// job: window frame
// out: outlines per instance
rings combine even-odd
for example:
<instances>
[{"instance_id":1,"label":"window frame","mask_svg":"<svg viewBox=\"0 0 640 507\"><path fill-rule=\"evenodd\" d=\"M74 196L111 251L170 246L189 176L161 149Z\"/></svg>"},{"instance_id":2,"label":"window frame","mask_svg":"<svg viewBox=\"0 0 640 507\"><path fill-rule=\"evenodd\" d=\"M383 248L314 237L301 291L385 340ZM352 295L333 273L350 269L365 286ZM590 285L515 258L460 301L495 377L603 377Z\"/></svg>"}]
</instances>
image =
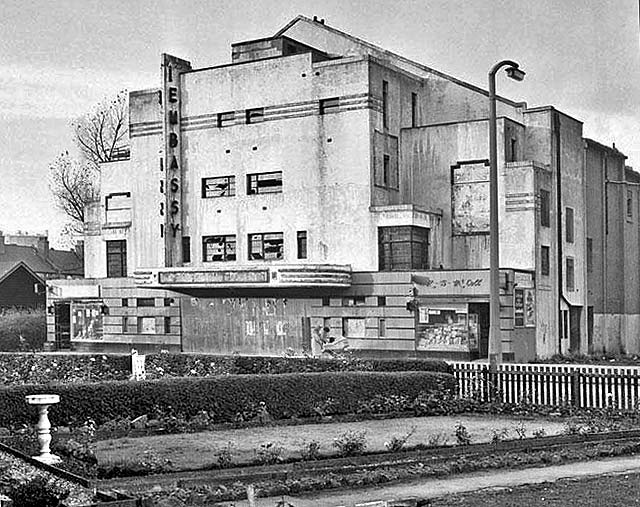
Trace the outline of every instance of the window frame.
<instances>
[{"instance_id":1,"label":"window frame","mask_svg":"<svg viewBox=\"0 0 640 507\"><path fill-rule=\"evenodd\" d=\"M246 124L254 124L264 122L265 118L264 117L264 107L259 107L257 108L245 109L245 120Z\"/></svg>"},{"instance_id":2,"label":"window frame","mask_svg":"<svg viewBox=\"0 0 640 507\"><path fill-rule=\"evenodd\" d=\"M567 256L565 259L565 286L566 290L571 292L575 291L575 258Z\"/></svg>"},{"instance_id":3,"label":"window frame","mask_svg":"<svg viewBox=\"0 0 640 507\"><path fill-rule=\"evenodd\" d=\"M629 220L633 219L633 192L631 189L627 189L626 202L626 216Z\"/></svg>"},{"instance_id":4,"label":"window frame","mask_svg":"<svg viewBox=\"0 0 640 507\"><path fill-rule=\"evenodd\" d=\"M379 257L378 261L379 271L405 271L428 270L430 265L429 259L430 247L430 229L416 226L405 225L403 226L378 227L378 239ZM399 259L394 259L394 245L399 249L403 244L405 249L408 243L409 249L409 265L406 267L397 267L404 264ZM394 239L394 235L400 236L408 232L408 238L398 239ZM422 249L422 254L416 255L416 247ZM388 247L389 253L388 260L385 254Z\"/></svg>"},{"instance_id":5,"label":"window frame","mask_svg":"<svg viewBox=\"0 0 640 507\"><path fill-rule=\"evenodd\" d=\"M181 242L182 250L182 257L183 263L191 263L191 240L190 236L182 236Z\"/></svg>"},{"instance_id":6,"label":"window frame","mask_svg":"<svg viewBox=\"0 0 640 507\"><path fill-rule=\"evenodd\" d=\"M270 194L283 193L283 171L268 171L270 172L255 173L251 173L247 174L247 195L257 195ZM259 181L261 176L268 176L270 175L279 175L280 186L273 186L274 190L266 190L265 192L264 188L270 188L270 186L262 187L264 189L260 191ZM255 186L253 185L255 180Z\"/></svg>"},{"instance_id":7,"label":"window frame","mask_svg":"<svg viewBox=\"0 0 640 507\"><path fill-rule=\"evenodd\" d=\"M589 273L593 272L593 238L587 237L586 242L586 258L587 272Z\"/></svg>"},{"instance_id":8,"label":"window frame","mask_svg":"<svg viewBox=\"0 0 640 507\"><path fill-rule=\"evenodd\" d=\"M201 198L206 199L228 197L232 197L236 196L236 180L235 175L229 175L227 176L217 176L202 178L201 181ZM218 185L222 182L226 182L227 186L226 189L230 193L223 193L220 195L211 195L207 193L207 186L212 183Z\"/></svg>"},{"instance_id":9,"label":"window frame","mask_svg":"<svg viewBox=\"0 0 640 507\"><path fill-rule=\"evenodd\" d=\"M574 219L574 208L567 206L565 209L565 242L573 244L575 240Z\"/></svg>"},{"instance_id":10,"label":"window frame","mask_svg":"<svg viewBox=\"0 0 640 507\"><path fill-rule=\"evenodd\" d=\"M413 128L417 127L418 121L418 95L416 92L412 92L411 95L411 127Z\"/></svg>"},{"instance_id":11,"label":"window frame","mask_svg":"<svg viewBox=\"0 0 640 507\"><path fill-rule=\"evenodd\" d=\"M544 189L540 189L540 223L542 227L550 227L551 222L550 217L550 191Z\"/></svg>"},{"instance_id":12,"label":"window frame","mask_svg":"<svg viewBox=\"0 0 640 507\"><path fill-rule=\"evenodd\" d=\"M546 245L541 245L540 256L541 254L541 276L550 276L550 246Z\"/></svg>"},{"instance_id":13,"label":"window frame","mask_svg":"<svg viewBox=\"0 0 640 507\"><path fill-rule=\"evenodd\" d=\"M338 111L340 105L340 101L339 97L329 97L331 98L320 99L319 104L319 114L322 115Z\"/></svg>"},{"instance_id":14,"label":"window frame","mask_svg":"<svg viewBox=\"0 0 640 507\"><path fill-rule=\"evenodd\" d=\"M383 128L388 128L389 124L388 119L388 98L389 92L388 94L389 85L388 81L384 80L382 82L382 118Z\"/></svg>"},{"instance_id":15,"label":"window frame","mask_svg":"<svg viewBox=\"0 0 640 507\"><path fill-rule=\"evenodd\" d=\"M306 230L302 231L297 231L296 234L297 259L308 259L308 234Z\"/></svg>"},{"instance_id":16,"label":"window frame","mask_svg":"<svg viewBox=\"0 0 640 507\"><path fill-rule=\"evenodd\" d=\"M106 264L107 278L120 278L127 277L127 240L106 240ZM112 260L117 260L119 257L117 269L112 268ZM115 246L120 246L119 251L110 251L110 248Z\"/></svg>"},{"instance_id":17,"label":"window frame","mask_svg":"<svg viewBox=\"0 0 640 507\"><path fill-rule=\"evenodd\" d=\"M235 124L235 111L226 111L224 112L217 113L216 119L216 123L218 128L222 128L230 126Z\"/></svg>"},{"instance_id":18,"label":"window frame","mask_svg":"<svg viewBox=\"0 0 640 507\"><path fill-rule=\"evenodd\" d=\"M219 262L232 262L237 260L237 239L235 234L230 234L226 235L211 235L202 237L202 263ZM215 244L222 245L222 259L207 259L207 246L211 244ZM229 245L233 245L233 252L231 255L228 251ZM230 258L232 254L233 258Z\"/></svg>"},{"instance_id":19,"label":"window frame","mask_svg":"<svg viewBox=\"0 0 640 507\"><path fill-rule=\"evenodd\" d=\"M261 232L259 233L252 233L248 234L248 242L247 257L249 261L277 261L284 260L285 249L284 248L284 232ZM270 238L266 241L277 239L279 239L280 247L280 256L273 256L270 254L265 253L265 236L279 236L279 238ZM254 251L255 242L259 237L260 252ZM256 255L260 255L260 257L253 257Z\"/></svg>"}]
</instances>

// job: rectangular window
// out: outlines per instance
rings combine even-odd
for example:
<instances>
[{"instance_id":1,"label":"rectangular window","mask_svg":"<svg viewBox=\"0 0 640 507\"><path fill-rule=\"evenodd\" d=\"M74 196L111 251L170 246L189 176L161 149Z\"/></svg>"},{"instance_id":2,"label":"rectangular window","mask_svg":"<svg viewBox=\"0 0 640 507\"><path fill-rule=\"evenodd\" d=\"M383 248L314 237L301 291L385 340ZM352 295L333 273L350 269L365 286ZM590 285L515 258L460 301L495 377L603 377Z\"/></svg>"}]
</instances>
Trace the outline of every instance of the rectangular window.
<instances>
[{"instance_id":1,"label":"rectangular window","mask_svg":"<svg viewBox=\"0 0 640 507\"><path fill-rule=\"evenodd\" d=\"M217 113L217 125L219 128L229 126L235 123L235 111L230 111L228 112Z\"/></svg>"},{"instance_id":2,"label":"rectangular window","mask_svg":"<svg viewBox=\"0 0 640 507\"><path fill-rule=\"evenodd\" d=\"M323 297L322 298L322 306L325 307L329 307L330 305L330 297L325 297L327 296Z\"/></svg>"},{"instance_id":3,"label":"rectangular window","mask_svg":"<svg viewBox=\"0 0 640 507\"><path fill-rule=\"evenodd\" d=\"M202 198L214 198L219 197L234 196L236 195L235 188L235 176L224 176L220 177L202 178Z\"/></svg>"},{"instance_id":4,"label":"rectangular window","mask_svg":"<svg viewBox=\"0 0 640 507\"><path fill-rule=\"evenodd\" d=\"M388 129L388 82L383 80L382 85L382 111L383 127Z\"/></svg>"},{"instance_id":5,"label":"rectangular window","mask_svg":"<svg viewBox=\"0 0 640 507\"><path fill-rule=\"evenodd\" d=\"M396 271L429 269L429 259L428 255L429 247L429 229L415 226L399 226L395 227L381 227L378 229L379 241L379 271Z\"/></svg>"},{"instance_id":6,"label":"rectangular window","mask_svg":"<svg viewBox=\"0 0 640 507\"><path fill-rule=\"evenodd\" d=\"M353 337L365 337L365 318L343 318L342 320L343 336L350 338Z\"/></svg>"},{"instance_id":7,"label":"rectangular window","mask_svg":"<svg viewBox=\"0 0 640 507\"><path fill-rule=\"evenodd\" d=\"M567 243L574 243L574 210L569 207L565 207L565 239Z\"/></svg>"},{"instance_id":8,"label":"rectangular window","mask_svg":"<svg viewBox=\"0 0 640 507\"><path fill-rule=\"evenodd\" d=\"M380 306L386 306L386 296L378 296L377 299L377 305Z\"/></svg>"},{"instance_id":9,"label":"rectangular window","mask_svg":"<svg viewBox=\"0 0 640 507\"><path fill-rule=\"evenodd\" d=\"M540 214L541 226L546 227L550 227L550 192L541 188L540 193Z\"/></svg>"},{"instance_id":10,"label":"rectangular window","mask_svg":"<svg viewBox=\"0 0 640 507\"><path fill-rule=\"evenodd\" d=\"M365 296L353 296L349 297L343 297L342 300L342 306L364 306L366 302L366 300Z\"/></svg>"},{"instance_id":11,"label":"rectangular window","mask_svg":"<svg viewBox=\"0 0 640 507\"><path fill-rule=\"evenodd\" d=\"M124 193L115 193L107 195L105 199L106 223L131 222L131 195L129 191Z\"/></svg>"},{"instance_id":12,"label":"rectangular window","mask_svg":"<svg viewBox=\"0 0 640 507\"><path fill-rule=\"evenodd\" d=\"M136 298L136 306L139 307L154 307L155 305L155 298Z\"/></svg>"},{"instance_id":13,"label":"rectangular window","mask_svg":"<svg viewBox=\"0 0 640 507\"><path fill-rule=\"evenodd\" d=\"M191 248L190 237L188 236L183 236L182 239L182 249L183 263L187 263L191 262Z\"/></svg>"},{"instance_id":14,"label":"rectangular window","mask_svg":"<svg viewBox=\"0 0 640 507\"><path fill-rule=\"evenodd\" d=\"M283 259L283 233L257 233L248 235L249 249L248 260L279 260Z\"/></svg>"},{"instance_id":15,"label":"rectangular window","mask_svg":"<svg viewBox=\"0 0 640 507\"><path fill-rule=\"evenodd\" d=\"M574 266L574 259L567 256L566 261L566 287L567 291L575 291Z\"/></svg>"},{"instance_id":16,"label":"rectangular window","mask_svg":"<svg viewBox=\"0 0 640 507\"><path fill-rule=\"evenodd\" d=\"M379 318L378 323L379 338L380 337L385 337L386 335L386 319L382 318Z\"/></svg>"},{"instance_id":17,"label":"rectangular window","mask_svg":"<svg viewBox=\"0 0 640 507\"><path fill-rule=\"evenodd\" d=\"M388 187L390 186L390 173L389 175L390 167L390 159L389 155L385 154L383 157L383 186Z\"/></svg>"},{"instance_id":18,"label":"rectangular window","mask_svg":"<svg viewBox=\"0 0 640 507\"><path fill-rule=\"evenodd\" d=\"M137 318L133 316L123 316L123 320L122 327L123 327L122 332L126 334L129 333L137 333Z\"/></svg>"},{"instance_id":19,"label":"rectangular window","mask_svg":"<svg viewBox=\"0 0 640 507\"><path fill-rule=\"evenodd\" d=\"M586 249L587 247L586 258L587 268L587 272L592 272L593 270L593 239L591 238L587 238Z\"/></svg>"},{"instance_id":20,"label":"rectangular window","mask_svg":"<svg viewBox=\"0 0 640 507\"><path fill-rule=\"evenodd\" d=\"M275 172L259 173L247 175L247 195L271 193L281 193L283 190L282 171L277 171Z\"/></svg>"},{"instance_id":21,"label":"rectangular window","mask_svg":"<svg viewBox=\"0 0 640 507\"><path fill-rule=\"evenodd\" d=\"M126 244L126 240L114 240L106 242L107 268L107 278L126 277L127 275Z\"/></svg>"},{"instance_id":22,"label":"rectangular window","mask_svg":"<svg viewBox=\"0 0 640 507\"><path fill-rule=\"evenodd\" d=\"M252 109L246 109L246 124L258 123L264 121L264 108L256 108Z\"/></svg>"},{"instance_id":23,"label":"rectangular window","mask_svg":"<svg viewBox=\"0 0 640 507\"><path fill-rule=\"evenodd\" d=\"M123 298L122 301L122 307L128 307L128 300L127 298Z\"/></svg>"},{"instance_id":24,"label":"rectangular window","mask_svg":"<svg viewBox=\"0 0 640 507\"><path fill-rule=\"evenodd\" d=\"M626 213L628 218L632 218L633 216L633 197L632 190L627 190L626 211Z\"/></svg>"},{"instance_id":25,"label":"rectangular window","mask_svg":"<svg viewBox=\"0 0 640 507\"><path fill-rule=\"evenodd\" d=\"M217 235L215 236L205 236L202 241L203 249L203 262L211 262L236 261L236 235Z\"/></svg>"},{"instance_id":26,"label":"rectangular window","mask_svg":"<svg viewBox=\"0 0 640 507\"><path fill-rule=\"evenodd\" d=\"M513 162L517 160L517 138L511 138L510 141L509 157L508 162Z\"/></svg>"},{"instance_id":27,"label":"rectangular window","mask_svg":"<svg viewBox=\"0 0 640 507\"><path fill-rule=\"evenodd\" d=\"M137 332L140 334L156 334L156 321L155 317L138 317L137 324Z\"/></svg>"},{"instance_id":28,"label":"rectangular window","mask_svg":"<svg viewBox=\"0 0 640 507\"><path fill-rule=\"evenodd\" d=\"M321 115L328 113L337 111L339 106L339 98L335 97L333 98L329 98L320 100L319 105L319 111Z\"/></svg>"},{"instance_id":29,"label":"rectangular window","mask_svg":"<svg viewBox=\"0 0 640 507\"><path fill-rule=\"evenodd\" d=\"M541 274L547 277L550 273L550 246L541 246Z\"/></svg>"},{"instance_id":30,"label":"rectangular window","mask_svg":"<svg viewBox=\"0 0 640 507\"><path fill-rule=\"evenodd\" d=\"M165 297L164 299L163 297L163 302L165 307L167 307L171 306L174 301L174 299L169 297Z\"/></svg>"},{"instance_id":31,"label":"rectangular window","mask_svg":"<svg viewBox=\"0 0 640 507\"><path fill-rule=\"evenodd\" d=\"M164 316L164 333L166 334L170 334L171 332L171 318L170 316L166 316L165 318Z\"/></svg>"},{"instance_id":32,"label":"rectangular window","mask_svg":"<svg viewBox=\"0 0 640 507\"><path fill-rule=\"evenodd\" d=\"M297 259L307 259L307 231L297 231Z\"/></svg>"},{"instance_id":33,"label":"rectangular window","mask_svg":"<svg viewBox=\"0 0 640 507\"><path fill-rule=\"evenodd\" d=\"M416 127L418 123L418 109L417 94L412 92L411 97L411 125L412 127Z\"/></svg>"}]
</instances>

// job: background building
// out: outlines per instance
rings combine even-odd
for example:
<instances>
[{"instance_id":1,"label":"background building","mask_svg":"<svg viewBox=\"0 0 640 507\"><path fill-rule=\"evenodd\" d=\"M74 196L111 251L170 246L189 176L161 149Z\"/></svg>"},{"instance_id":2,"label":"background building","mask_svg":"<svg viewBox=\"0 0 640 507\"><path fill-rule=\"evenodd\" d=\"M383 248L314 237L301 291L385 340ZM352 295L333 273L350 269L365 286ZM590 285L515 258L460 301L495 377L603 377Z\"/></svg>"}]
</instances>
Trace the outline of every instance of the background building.
<instances>
[{"instance_id":1,"label":"background building","mask_svg":"<svg viewBox=\"0 0 640 507\"><path fill-rule=\"evenodd\" d=\"M233 44L231 64L192 70L190 62L163 54L161 88L130 93L130 159L103 165L100 200L87 210L85 268L87 281L50 283L49 342L61 346L59 321L70 321L72 347L93 349L140 348L268 354L316 352L313 338L324 328L348 338L352 348L366 355L436 356L462 358L486 357L489 319L488 92L377 47L314 20L299 16L272 37ZM528 108L526 104L498 98L498 137L502 347L505 360L522 360L609 345L616 327L638 335L639 295L636 284L616 308L605 303L614 292L603 287L589 292L588 248L616 248L587 231L597 214L588 199L601 196L596 188L597 158L603 147L582 138L582 123L551 107ZM638 255L622 248L618 283L625 283L626 269L639 269L626 255ZM625 217L607 201L610 223L627 223Z\"/></svg>"}]
</instances>

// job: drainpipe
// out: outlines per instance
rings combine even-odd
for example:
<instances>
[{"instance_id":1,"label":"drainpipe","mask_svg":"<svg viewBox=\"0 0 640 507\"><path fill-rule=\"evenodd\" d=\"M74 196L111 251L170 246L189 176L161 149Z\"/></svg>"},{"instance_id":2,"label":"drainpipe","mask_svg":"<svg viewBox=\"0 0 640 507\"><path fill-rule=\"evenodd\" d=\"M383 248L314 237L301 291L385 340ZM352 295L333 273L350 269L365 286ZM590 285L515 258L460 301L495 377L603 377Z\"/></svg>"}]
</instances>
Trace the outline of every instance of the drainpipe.
<instances>
[{"instance_id":1,"label":"drainpipe","mask_svg":"<svg viewBox=\"0 0 640 507\"><path fill-rule=\"evenodd\" d=\"M553 120L553 133L555 140L554 155L556 163L556 200L557 204L556 208L557 216L557 249L558 289L558 322L562 327L562 333L559 337L558 342L558 353L562 354L562 337L566 333L561 306L561 302L563 298L563 239L562 216L562 192L561 169L560 121L558 112L554 111L552 116Z\"/></svg>"}]
</instances>

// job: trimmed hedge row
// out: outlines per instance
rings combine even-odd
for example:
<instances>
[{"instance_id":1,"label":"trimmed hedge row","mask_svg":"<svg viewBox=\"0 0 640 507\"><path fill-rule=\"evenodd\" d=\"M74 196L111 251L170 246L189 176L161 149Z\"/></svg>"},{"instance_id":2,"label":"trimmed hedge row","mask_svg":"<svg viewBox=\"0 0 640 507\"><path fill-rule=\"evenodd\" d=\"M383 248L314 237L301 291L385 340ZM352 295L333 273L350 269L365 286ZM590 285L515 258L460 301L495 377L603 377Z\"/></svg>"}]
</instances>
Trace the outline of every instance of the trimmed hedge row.
<instances>
[{"instance_id":1,"label":"trimmed hedge row","mask_svg":"<svg viewBox=\"0 0 640 507\"><path fill-rule=\"evenodd\" d=\"M215 423L232 422L243 414L253 417L259 413L261 401L265 403L269 416L275 419L318 416L318 408L330 404L332 414L353 414L369 400L401 396L412 399L422 396L445 396L455 389L455 380L452 375L432 372L405 372L393 373L371 372L324 372L320 373L265 375L235 375L206 378L179 378L137 382L133 381L73 384L61 384L57 386L15 386L0 388L0 427L34 423L37 419L36 410L25 403L25 396L30 394L49 393L60 394L61 402L50 409L52 424L59 425L78 423L92 417L99 425L111 420L161 412L177 417L190 418L206 410Z\"/></svg>"},{"instance_id":2,"label":"trimmed hedge row","mask_svg":"<svg viewBox=\"0 0 640 507\"><path fill-rule=\"evenodd\" d=\"M342 359L332 359L285 357L225 356L205 354L175 354L161 353L146 355L146 370L148 379L157 379L169 377L209 377L218 375L267 374L298 373L333 371L428 371L452 373L451 368L442 360L404 360L362 359L349 357ZM111 380L127 380L131 373L129 356L120 355L4 354L0 356L0 383L9 384L52 384L75 382L91 382Z\"/></svg>"}]
</instances>

